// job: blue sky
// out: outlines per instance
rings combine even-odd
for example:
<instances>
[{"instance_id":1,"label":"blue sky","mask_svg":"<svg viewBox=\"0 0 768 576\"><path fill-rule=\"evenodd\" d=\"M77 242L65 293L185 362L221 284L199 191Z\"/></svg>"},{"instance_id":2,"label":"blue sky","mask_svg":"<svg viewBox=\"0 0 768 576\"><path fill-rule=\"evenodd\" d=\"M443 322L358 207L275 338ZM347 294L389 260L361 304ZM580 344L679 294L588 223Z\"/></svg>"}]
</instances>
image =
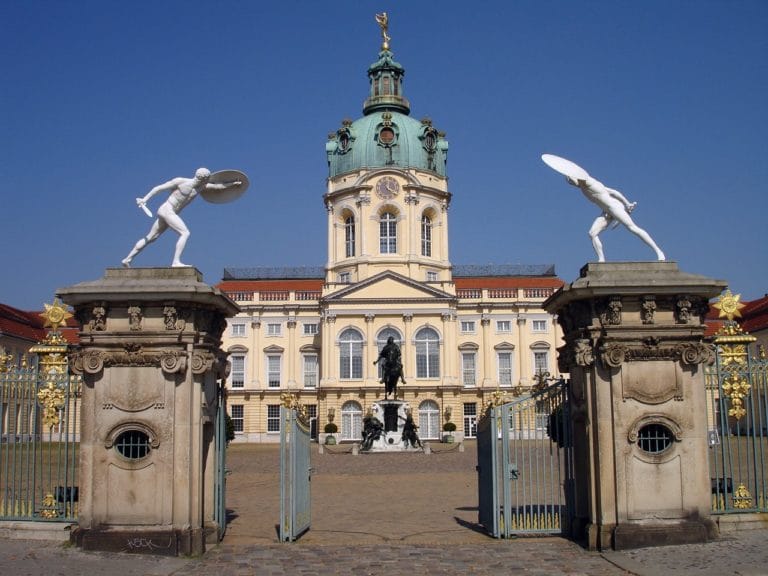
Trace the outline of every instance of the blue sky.
<instances>
[{"instance_id":1,"label":"blue sky","mask_svg":"<svg viewBox=\"0 0 768 576\"><path fill-rule=\"evenodd\" d=\"M0 5L0 62L5 73L0 88L0 172L5 190L0 210L1 302L25 309L40 309L61 287L101 277L107 267L116 266L152 222L136 207L133 199L174 176L191 176L197 167L243 170L252 186L238 202L215 206L197 198L182 214L192 232L184 257L214 285L226 266L324 265L326 261L325 140L344 118L358 118L368 91L366 68L376 60L381 38L373 14L388 11L392 51L406 69L405 88L414 118L430 117L449 139L451 261L457 264L554 263L560 277L570 282L594 255L586 232L598 211L538 159L544 151L566 156L638 204L634 218L685 271L723 279L747 300L768 293L766 186L768 179L768 1L665 0L380 1L135 1L7 0ZM649 260L653 252L624 229L603 233L607 260ZM168 265L176 237L170 232L136 258L135 266Z\"/></svg>"}]
</instances>

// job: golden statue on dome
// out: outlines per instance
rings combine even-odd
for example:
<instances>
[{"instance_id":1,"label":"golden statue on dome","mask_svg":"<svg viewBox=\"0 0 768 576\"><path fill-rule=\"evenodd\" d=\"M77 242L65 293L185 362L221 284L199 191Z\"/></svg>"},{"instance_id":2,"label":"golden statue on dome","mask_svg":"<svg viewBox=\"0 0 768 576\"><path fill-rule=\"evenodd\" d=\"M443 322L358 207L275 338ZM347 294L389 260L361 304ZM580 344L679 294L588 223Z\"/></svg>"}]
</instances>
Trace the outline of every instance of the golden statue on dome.
<instances>
[{"instance_id":1,"label":"golden statue on dome","mask_svg":"<svg viewBox=\"0 0 768 576\"><path fill-rule=\"evenodd\" d=\"M383 39L381 48L384 50L389 50L389 42L391 39L387 32L388 30L388 16L386 12L375 15L375 18L381 29L382 37Z\"/></svg>"}]
</instances>

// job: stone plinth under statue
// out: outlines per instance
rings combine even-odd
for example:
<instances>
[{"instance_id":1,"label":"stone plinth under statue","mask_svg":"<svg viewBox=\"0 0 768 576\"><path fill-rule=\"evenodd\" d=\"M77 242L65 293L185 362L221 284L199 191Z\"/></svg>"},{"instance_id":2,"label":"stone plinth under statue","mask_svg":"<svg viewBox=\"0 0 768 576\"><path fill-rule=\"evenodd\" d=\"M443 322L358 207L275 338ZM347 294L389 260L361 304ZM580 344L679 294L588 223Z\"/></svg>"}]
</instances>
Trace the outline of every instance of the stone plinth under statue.
<instances>
[{"instance_id":1,"label":"stone plinth under statue","mask_svg":"<svg viewBox=\"0 0 768 576\"><path fill-rule=\"evenodd\" d=\"M83 376L80 455L79 524L71 539L84 548L160 554L201 554L207 541L217 541L218 525L214 520L215 455L214 434L218 402L218 383L226 374L226 358L219 346L227 317L237 314L237 306L215 289L203 283L201 274L193 268L141 268L137 269L107 269L104 278L59 290L62 300L73 306L81 327L81 348L71 359L70 365Z\"/></svg>"},{"instance_id":2,"label":"stone plinth under statue","mask_svg":"<svg viewBox=\"0 0 768 576\"><path fill-rule=\"evenodd\" d=\"M714 349L703 341L709 299L721 293L725 282L679 271L675 262L627 262L623 263L590 263L581 270L581 277L549 298L543 305L550 313L557 314L566 342L559 350L560 370L571 374L575 491L571 535L577 539L587 538L590 549L621 548L705 541L718 535L710 516L711 506L703 365L714 360Z\"/></svg>"},{"instance_id":3,"label":"stone plinth under statue","mask_svg":"<svg viewBox=\"0 0 768 576\"><path fill-rule=\"evenodd\" d=\"M373 402L370 412L366 417L366 421L371 418L379 422L375 425L376 432L374 438L369 442L370 447L366 446L365 439L362 446L364 452L394 452L405 451L416 447L407 445L403 437L403 433L407 420L410 407L405 401L384 399ZM367 428L364 422L364 430Z\"/></svg>"}]
</instances>

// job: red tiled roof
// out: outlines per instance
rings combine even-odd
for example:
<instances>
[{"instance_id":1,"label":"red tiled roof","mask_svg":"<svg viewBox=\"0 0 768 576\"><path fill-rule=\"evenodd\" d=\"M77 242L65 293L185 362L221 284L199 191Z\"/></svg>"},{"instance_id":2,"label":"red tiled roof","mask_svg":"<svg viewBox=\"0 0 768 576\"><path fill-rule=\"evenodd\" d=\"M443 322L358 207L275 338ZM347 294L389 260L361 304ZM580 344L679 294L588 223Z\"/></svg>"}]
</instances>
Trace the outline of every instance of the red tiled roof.
<instances>
[{"instance_id":1,"label":"red tiled roof","mask_svg":"<svg viewBox=\"0 0 768 576\"><path fill-rule=\"evenodd\" d=\"M25 311L0 303L0 333L13 337L36 343L45 338L47 331L40 311ZM79 326L74 318L68 318L66 327L61 329L62 336L71 344L79 344L78 334Z\"/></svg>"},{"instance_id":2,"label":"red tiled roof","mask_svg":"<svg viewBox=\"0 0 768 576\"><path fill-rule=\"evenodd\" d=\"M45 335L42 318L40 318L39 313L23 311L4 304L0 304L0 333L17 338L23 339L35 343L42 339Z\"/></svg>"}]
</instances>

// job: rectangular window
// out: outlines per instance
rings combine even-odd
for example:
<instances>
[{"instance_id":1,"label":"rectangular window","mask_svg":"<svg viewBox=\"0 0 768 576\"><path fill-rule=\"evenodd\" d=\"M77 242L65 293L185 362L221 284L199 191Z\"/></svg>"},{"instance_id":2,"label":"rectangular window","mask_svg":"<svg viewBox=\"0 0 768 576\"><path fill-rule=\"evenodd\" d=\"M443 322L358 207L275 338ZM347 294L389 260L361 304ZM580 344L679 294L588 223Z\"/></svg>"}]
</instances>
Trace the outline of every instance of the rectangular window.
<instances>
[{"instance_id":1,"label":"rectangular window","mask_svg":"<svg viewBox=\"0 0 768 576\"><path fill-rule=\"evenodd\" d=\"M281 383L281 355L267 355L267 379L269 388L279 388Z\"/></svg>"},{"instance_id":2,"label":"rectangular window","mask_svg":"<svg viewBox=\"0 0 768 576\"><path fill-rule=\"evenodd\" d=\"M498 320L496 323L496 331L499 333L509 333L512 331L511 324L511 320Z\"/></svg>"},{"instance_id":3,"label":"rectangular window","mask_svg":"<svg viewBox=\"0 0 768 576\"><path fill-rule=\"evenodd\" d=\"M273 433L280 432L280 405L278 404L271 405L267 405L267 433Z\"/></svg>"},{"instance_id":4,"label":"rectangular window","mask_svg":"<svg viewBox=\"0 0 768 576\"><path fill-rule=\"evenodd\" d=\"M461 332L466 334L475 332L475 321L461 321L460 325L461 331Z\"/></svg>"},{"instance_id":5,"label":"rectangular window","mask_svg":"<svg viewBox=\"0 0 768 576\"><path fill-rule=\"evenodd\" d=\"M547 321L545 320L533 320L532 323L532 330L535 332L543 332L547 330Z\"/></svg>"},{"instance_id":6,"label":"rectangular window","mask_svg":"<svg viewBox=\"0 0 768 576\"><path fill-rule=\"evenodd\" d=\"M317 323L303 323L303 333L305 336L309 336L318 334L319 324Z\"/></svg>"},{"instance_id":7,"label":"rectangular window","mask_svg":"<svg viewBox=\"0 0 768 576\"><path fill-rule=\"evenodd\" d=\"M267 335L270 336L280 336L281 334L281 324L279 323L268 323L267 326Z\"/></svg>"},{"instance_id":8,"label":"rectangular window","mask_svg":"<svg viewBox=\"0 0 768 576\"><path fill-rule=\"evenodd\" d=\"M476 384L476 354L473 352L462 353L462 365L463 385L467 387L474 387Z\"/></svg>"},{"instance_id":9,"label":"rectangular window","mask_svg":"<svg viewBox=\"0 0 768 576\"><path fill-rule=\"evenodd\" d=\"M237 404L233 405L230 405L230 416L232 420L235 433L242 433L244 430L244 405Z\"/></svg>"},{"instance_id":10,"label":"rectangular window","mask_svg":"<svg viewBox=\"0 0 768 576\"><path fill-rule=\"evenodd\" d=\"M338 282L340 283L347 284L351 283L351 274L348 272L343 272L338 274Z\"/></svg>"},{"instance_id":11,"label":"rectangular window","mask_svg":"<svg viewBox=\"0 0 768 576\"><path fill-rule=\"evenodd\" d=\"M500 386L512 386L512 352L498 352L497 356L498 372L498 380Z\"/></svg>"},{"instance_id":12,"label":"rectangular window","mask_svg":"<svg viewBox=\"0 0 768 576\"><path fill-rule=\"evenodd\" d=\"M435 271L427 271L426 276L427 283L428 282L437 282L438 280L438 273Z\"/></svg>"},{"instance_id":13,"label":"rectangular window","mask_svg":"<svg viewBox=\"0 0 768 576\"><path fill-rule=\"evenodd\" d=\"M243 388L245 383L245 356L241 354L235 354L230 357L231 368L230 379L231 388Z\"/></svg>"},{"instance_id":14,"label":"rectangular window","mask_svg":"<svg viewBox=\"0 0 768 576\"><path fill-rule=\"evenodd\" d=\"M318 372L318 358L316 354L306 354L303 356L304 362L303 360L304 388L317 388Z\"/></svg>"},{"instance_id":15,"label":"rectangular window","mask_svg":"<svg viewBox=\"0 0 768 576\"><path fill-rule=\"evenodd\" d=\"M246 327L244 323L237 323L231 325L231 337L241 337L245 336L245 331Z\"/></svg>"},{"instance_id":16,"label":"rectangular window","mask_svg":"<svg viewBox=\"0 0 768 576\"><path fill-rule=\"evenodd\" d=\"M536 374L545 372L549 372L548 351L534 351L534 373Z\"/></svg>"},{"instance_id":17,"label":"rectangular window","mask_svg":"<svg viewBox=\"0 0 768 576\"><path fill-rule=\"evenodd\" d=\"M464 403L463 407L464 409L464 434L466 438L472 438L476 437L477 427L477 403Z\"/></svg>"}]
</instances>

